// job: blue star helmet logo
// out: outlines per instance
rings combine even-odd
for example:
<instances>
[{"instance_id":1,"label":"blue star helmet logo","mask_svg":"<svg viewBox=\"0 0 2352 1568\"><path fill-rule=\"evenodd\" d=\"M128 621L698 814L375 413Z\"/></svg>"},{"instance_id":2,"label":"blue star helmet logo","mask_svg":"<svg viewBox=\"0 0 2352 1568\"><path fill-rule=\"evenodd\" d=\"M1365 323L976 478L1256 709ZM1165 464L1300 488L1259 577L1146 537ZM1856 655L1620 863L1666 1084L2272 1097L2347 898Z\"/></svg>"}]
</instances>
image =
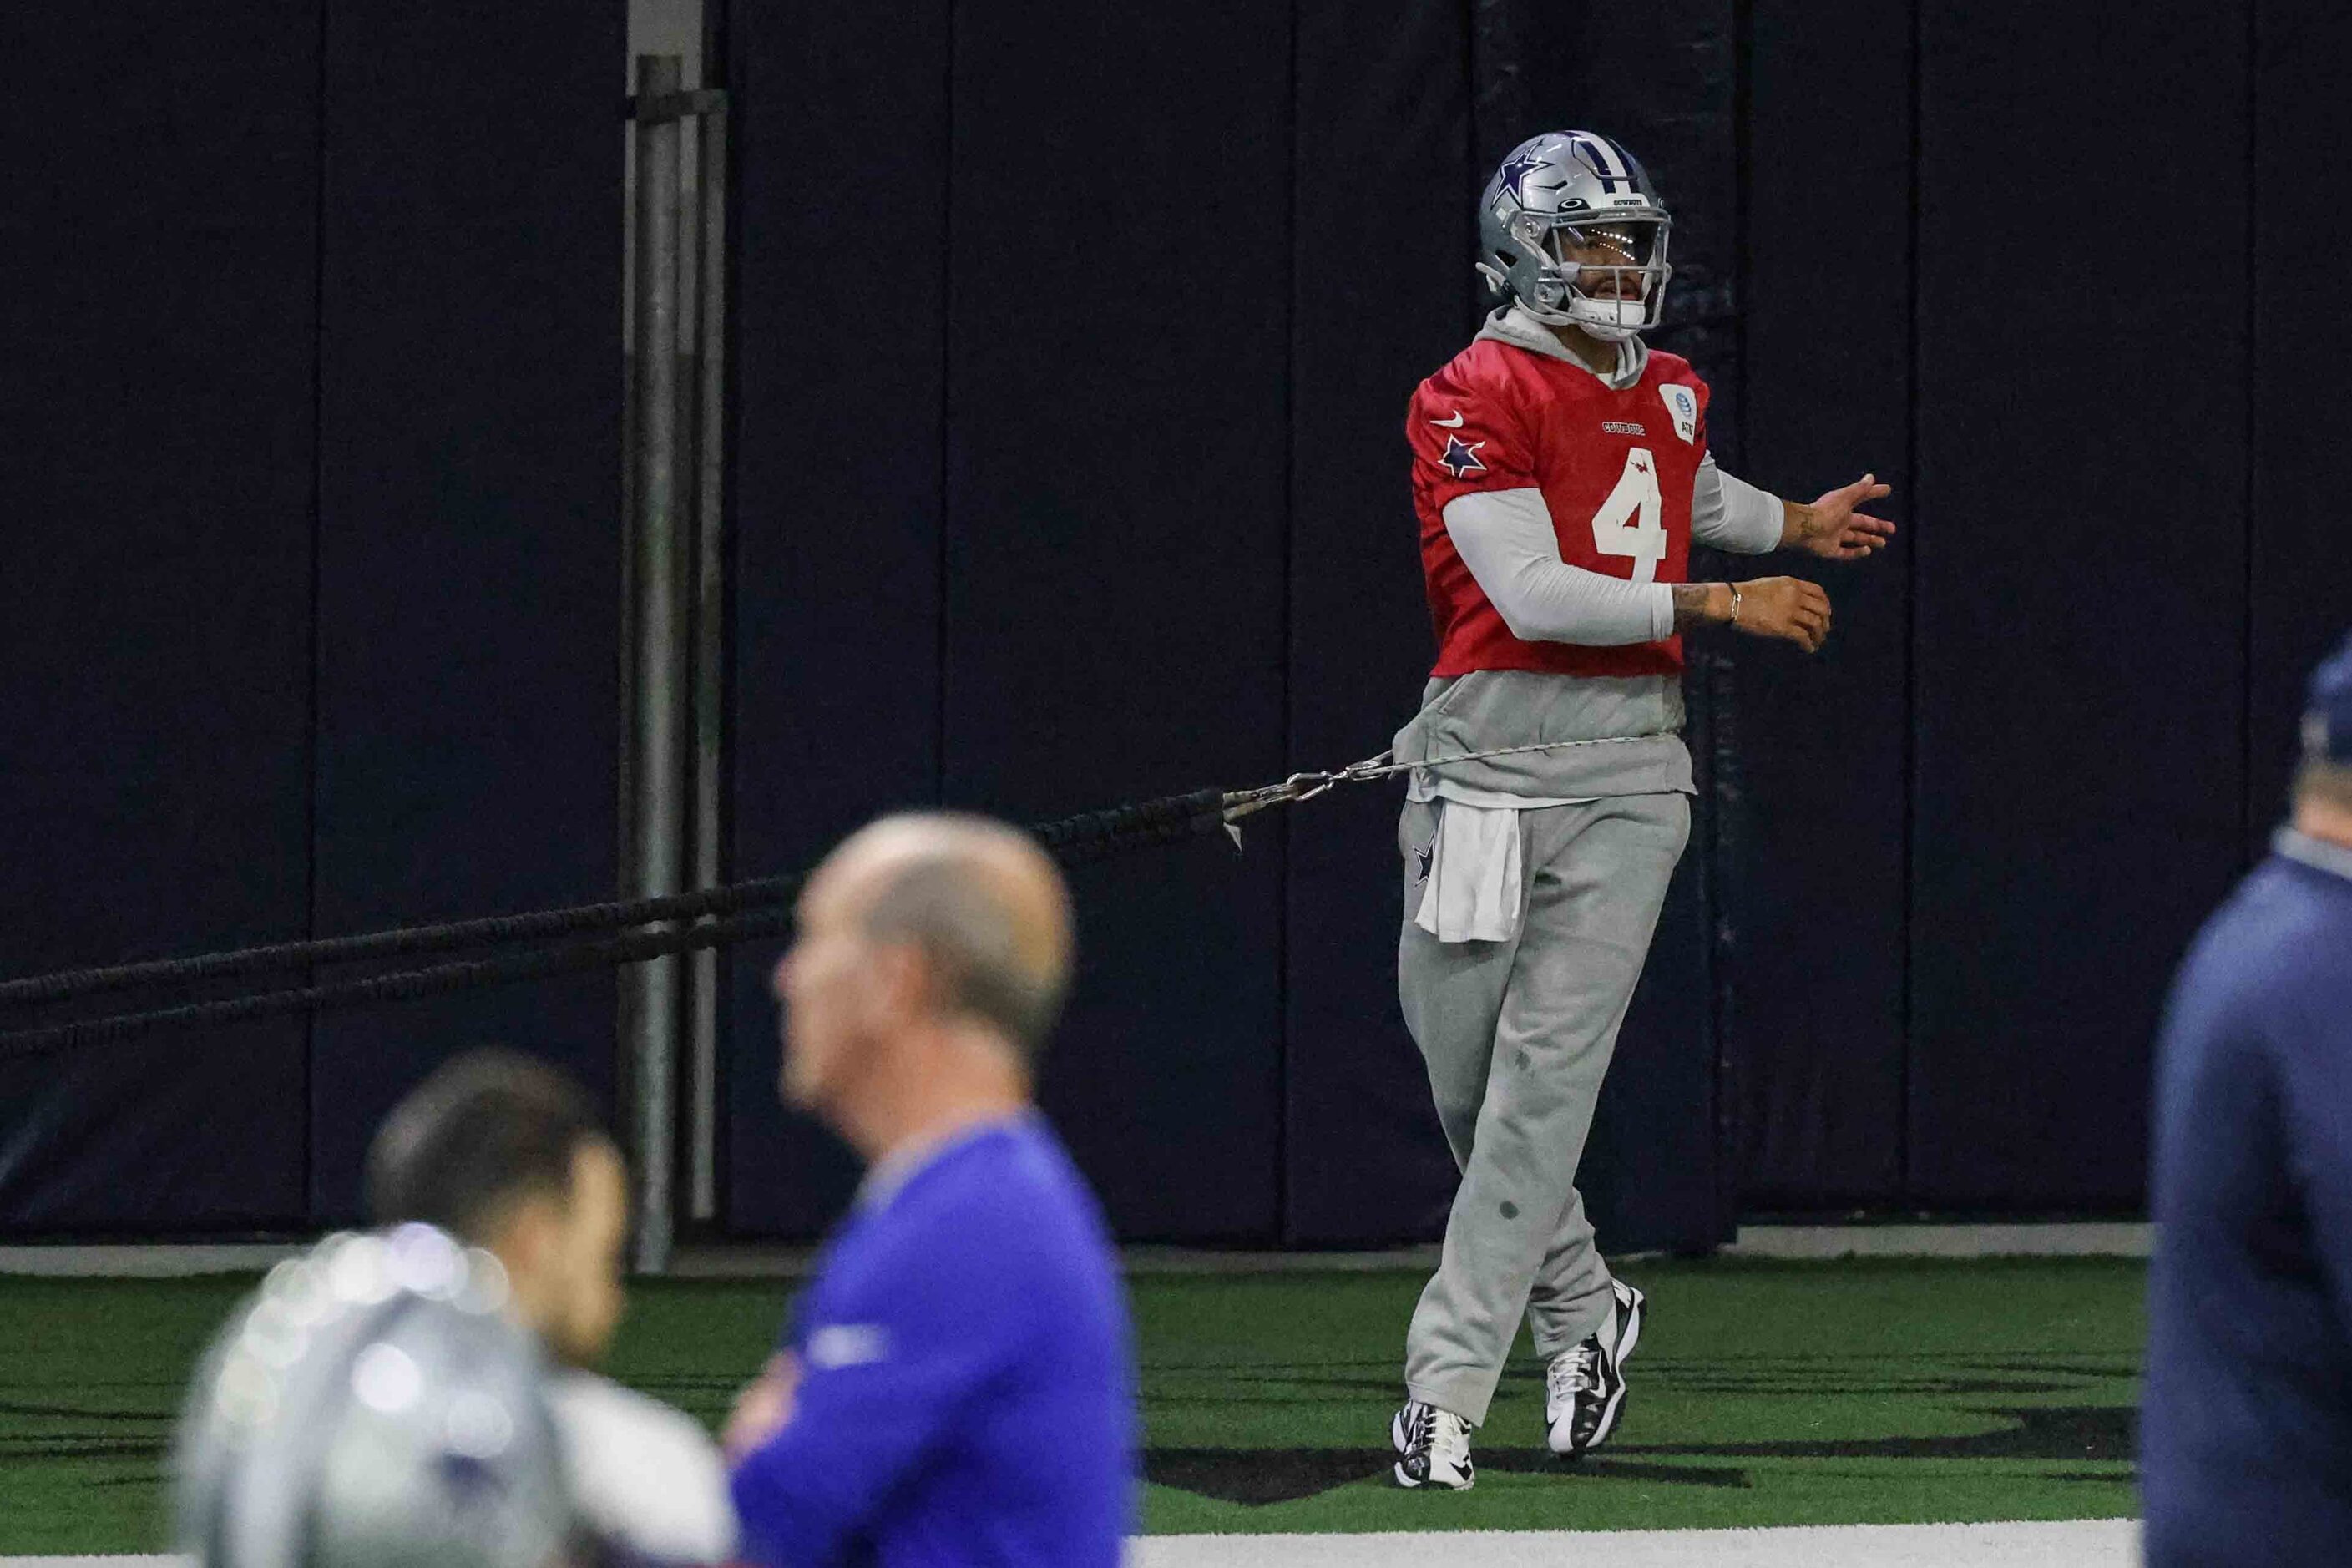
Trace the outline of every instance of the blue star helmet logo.
<instances>
[{"instance_id":1,"label":"blue star helmet logo","mask_svg":"<svg viewBox=\"0 0 2352 1568\"><path fill-rule=\"evenodd\" d=\"M1513 157L1501 167L1498 177L1502 189L1508 192L1514 200L1524 207L1526 204L1522 184L1528 175L1549 166L1549 160L1523 153Z\"/></svg>"},{"instance_id":2,"label":"blue star helmet logo","mask_svg":"<svg viewBox=\"0 0 2352 1568\"><path fill-rule=\"evenodd\" d=\"M1476 456L1477 448L1485 445L1485 441L1465 444L1456 436L1449 435L1446 448L1438 460L1456 479L1472 471L1485 471L1486 466Z\"/></svg>"}]
</instances>

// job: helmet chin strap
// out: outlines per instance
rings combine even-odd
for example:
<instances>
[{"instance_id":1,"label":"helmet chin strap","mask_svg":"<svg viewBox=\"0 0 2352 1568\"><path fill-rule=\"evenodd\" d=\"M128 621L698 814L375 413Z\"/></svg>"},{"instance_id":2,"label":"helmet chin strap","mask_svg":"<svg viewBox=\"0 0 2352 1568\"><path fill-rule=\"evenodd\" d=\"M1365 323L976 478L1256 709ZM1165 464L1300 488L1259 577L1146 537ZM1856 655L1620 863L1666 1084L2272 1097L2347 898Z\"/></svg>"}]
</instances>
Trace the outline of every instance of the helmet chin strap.
<instances>
[{"instance_id":1,"label":"helmet chin strap","mask_svg":"<svg viewBox=\"0 0 2352 1568\"><path fill-rule=\"evenodd\" d=\"M1585 325L1581 321L1562 306L1547 304L1520 293L1506 285L1500 289L1518 309L1538 321L1553 326ZM1546 291L1560 291L1558 285L1549 280L1542 286Z\"/></svg>"},{"instance_id":2,"label":"helmet chin strap","mask_svg":"<svg viewBox=\"0 0 2352 1568\"><path fill-rule=\"evenodd\" d=\"M1633 301L1638 320L1631 325L1623 321L1625 300L1614 299L1605 301L1593 300L1549 279L1545 281L1547 289L1564 289L1568 297L1563 305L1547 305L1518 292L1501 270L1483 261L1475 264L1495 292L1502 295L1532 319L1553 327L1574 326L1600 342L1618 344L1638 337L1645 326L1648 310L1647 298Z\"/></svg>"},{"instance_id":3,"label":"helmet chin strap","mask_svg":"<svg viewBox=\"0 0 2352 1568\"><path fill-rule=\"evenodd\" d=\"M1549 326L1574 326L1599 341L1615 344L1638 337L1643 327L1638 324L1628 325L1616 319L1623 314L1620 301L1607 301L1606 320L1601 320L1602 303L1571 292L1566 308L1548 306L1522 296L1510 287L1505 274L1482 261L1476 268L1488 280L1491 288L1529 317ZM1577 311L1577 305L1584 305L1593 312L1589 315Z\"/></svg>"},{"instance_id":4,"label":"helmet chin strap","mask_svg":"<svg viewBox=\"0 0 2352 1568\"><path fill-rule=\"evenodd\" d=\"M1640 335L1640 329L1633 327L1599 324L1584 318L1560 310L1545 309L1528 300L1511 296L1513 306L1532 320L1551 327L1573 327L1595 340L1615 347Z\"/></svg>"},{"instance_id":5,"label":"helmet chin strap","mask_svg":"<svg viewBox=\"0 0 2352 1568\"><path fill-rule=\"evenodd\" d=\"M1558 309L1546 307L1530 300L1515 295L1510 297L1517 308L1538 321L1553 326L1582 326L1586 324L1574 316Z\"/></svg>"},{"instance_id":6,"label":"helmet chin strap","mask_svg":"<svg viewBox=\"0 0 2352 1568\"><path fill-rule=\"evenodd\" d=\"M1572 291L1565 307L1566 319L1597 339L1613 343L1637 337L1648 321L1649 310L1646 299L1628 300L1621 297L1601 300Z\"/></svg>"},{"instance_id":7,"label":"helmet chin strap","mask_svg":"<svg viewBox=\"0 0 2352 1568\"><path fill-rule=\"evenodd\" d=\"M1618 344L1640 335L1648 312L1645 300L1634 300L1636 321L1629 324L1623 321L1625 300L1595 300L1571 289L1561 305L1547 305L1506 288L1502 289L1528 316L1549 326L1574 326L1600 341Z\"/></svg>"}]
</instances>

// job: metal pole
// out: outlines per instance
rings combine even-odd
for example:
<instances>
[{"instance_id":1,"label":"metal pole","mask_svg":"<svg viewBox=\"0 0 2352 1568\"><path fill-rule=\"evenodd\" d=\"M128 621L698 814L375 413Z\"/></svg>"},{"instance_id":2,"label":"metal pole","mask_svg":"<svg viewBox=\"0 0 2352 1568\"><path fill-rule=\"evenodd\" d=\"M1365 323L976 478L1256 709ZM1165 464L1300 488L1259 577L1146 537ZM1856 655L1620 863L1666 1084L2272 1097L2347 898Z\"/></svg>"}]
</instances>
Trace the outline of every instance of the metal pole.
<instances>
[{"instance_id":1,"label":"metal pole","mask_svg":"<svg viewBox=\"0 0 2352 1568\"><path fill-rule=\"evenodd\" d=\"M632 537L631 710L624 716L631 739L629 853L625 869L628 897L652 896L681 890L685 826L685 545L677 513L676 355L680 126L672 119L635 125L635 455ZM635 1268L650 1274L666 1270L672 1245L677 1032L681 1005L679 961L672 956L634 965L621 976L621 1068L635 1194ZM635 63L639 100L680 89L681 64L677 56L640 56Z\"/></svg>"},{"instance_id":2,"label":"metal pole","mask_svg":"<svg viewBox=\"0 0 2352 1568\"><path fill-rule=\"evenodd\" d=\"M699 127L699 370L696 421L698 462L693 707L693 877L696 889L714 888L723 882L723 776L726 542L723 527L725 226L728 112L723 105L704 110ZM689 1214L699 1222L716 1218L718 1199L719 952L707 950L693 956L689 1026Z\"/></svg>"}]
</instances>

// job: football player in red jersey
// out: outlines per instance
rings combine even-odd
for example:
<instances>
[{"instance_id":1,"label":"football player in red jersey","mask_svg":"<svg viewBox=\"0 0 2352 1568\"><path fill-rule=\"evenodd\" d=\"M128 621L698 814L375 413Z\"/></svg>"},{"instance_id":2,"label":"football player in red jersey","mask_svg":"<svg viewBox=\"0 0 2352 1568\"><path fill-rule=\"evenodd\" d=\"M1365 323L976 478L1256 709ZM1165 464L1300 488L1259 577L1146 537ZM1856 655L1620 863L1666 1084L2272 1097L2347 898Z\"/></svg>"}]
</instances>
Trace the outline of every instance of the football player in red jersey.
<instances>
[{"instance_id":1,"label":"football player in red jersey","mask_svg":"<svg viewBox=\"0 0 2352 1568\"><path fill-rule=\"evenodd\" d=\"M1834 561L1869 556L1895 531L1855 508L1889 491L1870 474L1809 504L1789 503L1717 469L1706 450L1707 388L1683 358L1647 348L1638 334L1659 321L1667 278L1669 216L1641 165L1610 138L1569 131L1538 136L1513 151L1482 195L1480 268L1505 300L1470 345L1416 389L1405 423L1437 655L1423 710L1397 736L1396 758L1416 763L1400 827L1405 898L1398 973L1402 1012L1425 1060L1441 1121L1462 1173L1438 1270L1423 1293L1407 1335L1406 1402L1391 1423L1399 1484L1463 1489L1474 1481L1468 1434L1483 1422L1522 1315L1547 1361L1549 1446L1571 1458L1604 1443L1616 1426L1646 1304L1642 1292L1611 1276L1573 1182L1598 1093L1688 829L1693 772L1682 738L1682 633L1713 626L1819 649L1830 628L1831 604L1818 584L1785 575L1734 584L1685 582L1692 542L1746 554L1795 547Z\"/></svg>"}]
</instances>

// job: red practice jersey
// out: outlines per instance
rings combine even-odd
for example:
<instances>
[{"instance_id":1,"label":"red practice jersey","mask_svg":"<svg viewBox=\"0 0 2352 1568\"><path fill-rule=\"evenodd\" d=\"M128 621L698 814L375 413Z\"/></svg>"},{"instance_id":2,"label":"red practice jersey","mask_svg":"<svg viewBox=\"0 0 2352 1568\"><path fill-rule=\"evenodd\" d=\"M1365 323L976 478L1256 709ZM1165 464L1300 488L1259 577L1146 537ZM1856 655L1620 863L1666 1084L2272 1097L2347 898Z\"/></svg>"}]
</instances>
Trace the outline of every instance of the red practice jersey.
<instances>
[{"instance_id":1,"label":"red practice jersey","mask_svg":"<svg viewBox=\"0 0 2352 1568\"><path fill-rule=\"evenodd\" d=\"M1580 676L1677 674L1683 664L1680 637L1622 647L1591 647L1516 638L1455 551L1442 517L1445 504L1466 493L1533 488L1541 490L1565 563L1621 579L1661 583L1686 582L1695 481L1706 448L1707 389L1685 359L1652 349L1639 381L1621 392L1575 364L1481 337L1419 386L1409 405L1407 426L1426 589L1439 650L1433 676L1449 677L1483 669L1520 669Z\"/></svg>"}]
</instances>

